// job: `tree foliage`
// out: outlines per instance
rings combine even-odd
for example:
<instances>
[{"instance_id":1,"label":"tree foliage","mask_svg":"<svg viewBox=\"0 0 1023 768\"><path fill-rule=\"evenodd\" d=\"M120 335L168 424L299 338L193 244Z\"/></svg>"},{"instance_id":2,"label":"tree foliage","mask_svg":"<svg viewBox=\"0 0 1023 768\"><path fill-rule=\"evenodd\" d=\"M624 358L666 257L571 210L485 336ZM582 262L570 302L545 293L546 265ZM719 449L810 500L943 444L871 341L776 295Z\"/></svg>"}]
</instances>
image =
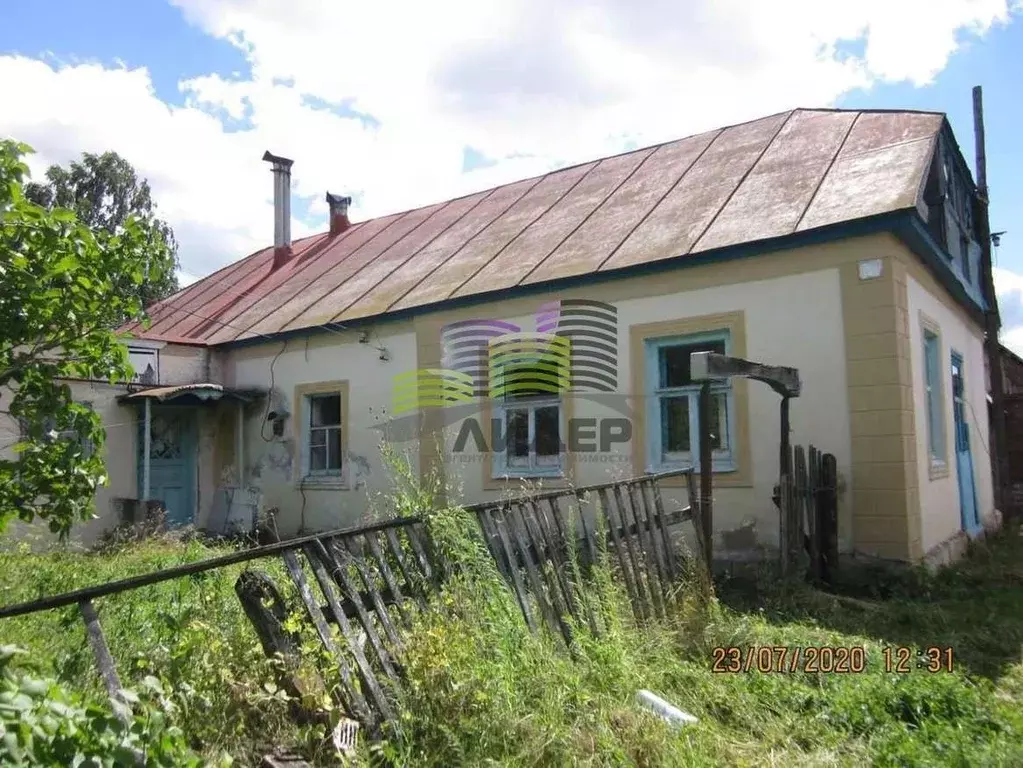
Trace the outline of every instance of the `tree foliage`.
<instances>
[{"instance_id":1,"label":"tree foliage","mask_svg":"<svg viewBox=\"0 0 1023 768\"><path fill-rule=\"evenodd\" d=\"M141 285L134 288L145 307L176 292L178 287L175 271L177 246L173 231L167 223L157 217L148 180L140 180L132 165L115 152L110 151L100 154L84 153L80 161L73 162L66 168L56 165L50 166L45 173L46 183L29 182L25 187L25 198L47 209L62 208L74 211L81 222L93 230L115 235L130 217L135 219L138 228L163 246L151 252L151 259L161 263L152 265L159 268L148 270ZM120 288L132 287L126 284Z\"/></svg>"},{"instance_id":2,"label":"tree foliage","mask_svg":"<svg viewBox=\"0 0 1023 768\"><path fill-rule=\"evenodd\" d=\"M65 537L75 520L88 519L93 513L95 488L106 478L101 454L105 436L99 416L83 404L74 402L67 379L125 381L133 374L126 349L113 330L126 318L143 316L140 288L147 276L158 281L170 264L164 239L154 237L152 227L130 215L112 229L86 226L70 209L41 207L25 198L24 184L28 171L22 157L32 149L11 140L0 142L0 415L21 428L20 436L0 438L0 469L0 531L15 515L28 522L38 516L49 520L50 529Z\"/></svg>"}]
</instances>

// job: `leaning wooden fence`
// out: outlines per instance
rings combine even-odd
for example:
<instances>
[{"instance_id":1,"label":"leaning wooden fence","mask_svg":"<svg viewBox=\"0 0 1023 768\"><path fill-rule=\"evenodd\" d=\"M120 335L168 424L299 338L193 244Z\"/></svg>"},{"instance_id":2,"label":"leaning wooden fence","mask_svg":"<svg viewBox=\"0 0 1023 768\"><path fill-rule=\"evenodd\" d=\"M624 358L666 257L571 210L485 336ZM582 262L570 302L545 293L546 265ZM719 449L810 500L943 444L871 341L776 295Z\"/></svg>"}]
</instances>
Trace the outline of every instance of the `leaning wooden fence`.
<instances>
[{"instance_id":1,"label":"leaning wooden fence","mask_svg":"<svg viewBox=\"0 0 1023 768\"><path fill-rule=\"evenodd\" d=\"M468 509L475 513L489 549L515 595L527 625L535 631L541 623L571 643L572 627L587 624L596 631L596 622L578 590L587 588L575 575L589 570L597 562L599 551L607 552L615 574L620 578L638 621L665 615L681 570L680 555L670 527L688 521L693 523L697 554L705 552L701 515L694 513L696 495L692 471L684 470L568 490L541 493L496 503L476 505ZM670 477L685 478L690 504L667 509L660 482Z\"/></svg>"},{"instance_id":2,"label":"leaning wooden fence","mask_svg":"<svg viewBox=\"0 0 1023 768\"><path fill-rule=\"evenodd\" d=\"M829 582L838 562L837 519L837 469L835 455L823 453L811 445L807 451L801 446L796 446L791 450L788 465L791 474L782 477L774 497L780 512L780 556L782 573L791 573L802 563L806 563L812 580Z\"/></svg>"},{"instance_id":3,"label":"leaning wooden fence","mask_svg":"<svg viewBox=\"0 0 1023 768\"><path fill-rule=\"evenodd\" d=\"M338 704L372 733L386 722L397 728L395 697L401 692L404 633L418 611L424 611L456 564L441 559L422 518L410 517L299 538L1 609L0 618L78 604L102 679L111 697L122 689L93 600L136 588L229 565L279 556L302 607L298 608L332 662L311 672L301 654L301 632L292 631L292 607L267 573L249 568L235 583L238 596L267 654L284 659L283 682L297 695L330 693ZM475 515L488 548L515 595L527 625L534 632L545 626L571 644L573 627L588 625L596 631L596 617L583 598L588 574L605 552L640 621L666 614L682 564L671 526L690 520L694 526L697 554L707 551L697 503L666 502L663 481L672 476L682 479L688 500L696 499L692 472L681 471L586 487L531 495L467 508Z\"/></svg>"}]
</instances>

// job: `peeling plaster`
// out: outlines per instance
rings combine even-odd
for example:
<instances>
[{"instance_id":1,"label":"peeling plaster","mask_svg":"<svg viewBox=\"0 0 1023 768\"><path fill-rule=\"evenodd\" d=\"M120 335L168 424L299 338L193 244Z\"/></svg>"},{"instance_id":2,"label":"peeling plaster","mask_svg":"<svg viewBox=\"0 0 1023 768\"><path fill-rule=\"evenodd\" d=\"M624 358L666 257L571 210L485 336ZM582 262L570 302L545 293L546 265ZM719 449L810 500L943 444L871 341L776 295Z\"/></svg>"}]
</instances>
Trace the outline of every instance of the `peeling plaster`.
<instances>
[{"instance_id":1,"label":"peeling plaster","mask_svg":"<svg viewBox=\"0 0 1023 768\"><path fill-rule=\"evenodd\" d=\"M367 481L371 474L370 462L367 457L359 454L353 454L349 453L348 458L351 473L350 480L352 490L358 490L367 486Z\"/></svg>"}]
</instances>

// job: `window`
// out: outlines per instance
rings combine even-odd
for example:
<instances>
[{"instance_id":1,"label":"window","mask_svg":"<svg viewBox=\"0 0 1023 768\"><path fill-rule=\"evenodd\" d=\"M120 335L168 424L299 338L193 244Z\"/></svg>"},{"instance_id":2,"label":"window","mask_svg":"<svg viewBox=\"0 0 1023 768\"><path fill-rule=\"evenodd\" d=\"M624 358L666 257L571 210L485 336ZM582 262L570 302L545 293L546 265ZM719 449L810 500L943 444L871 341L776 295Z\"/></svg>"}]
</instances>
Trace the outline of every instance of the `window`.
<instances>
[{"instance_id":1,"label":"window","mask_svg":"<svg viewBox=\"0 0 1023 768\"><path fill-rule=\"evenodd\" d=\"M942 400L940 338L934 330L925 327L923 332L924 350L924 364L929 454L932 469L943 469L946 461L945 438Z\"/></svg>"},{"instance_id":2,"label":"window","mask_svg":"<svg viewBox=\"0 0 1023 768\"><path fill-rule=\"evenodd\" d=\"M648 437L649 449L647 470L660 471L681 467L699 467L699 394L702 382L693 380L690 371L690 355L695 352L729 353L730 344L728 331L722 331L688 336L646 340L647 392L647 421L650 426ZM713 467L714 471L730 471L735 469L732 450L734 401L730 380L712 380L710 406Z\"/></svg>"},{"instance_id":3,"label":"window","mask_svg":"<svg viewBox=\"0 0 1023 768\"><path fill-rule=\"evenodd\" d=\"M307 448L306 461L307 475L340 475L342 468L342 396L340 392L314 394L307 396Z\"/></svg>"},{"instance_id":4,"label":"window","mask_svg":"<svg viewBox=\"0 0 1023 768\"><path fill-rule=\"evenodd\" d=\"M530 379L540 382L549 377L539 369L534 377L529 370L514 366L517 370L508 373L506 381L516 381L508 389L513 390L496 402L491 432L494 477L560 476L563 471L564 446L563 441L563 408L559 395L551 392L549 383L533 386Z\"/></svg>"},{"instance_id":5,"label":"window","mask_svg":"<svg viewBox=\"0 0 1023 768\"><path fill-rule=\"evenodd\" d=\"M80 444L84 458L90 458L96 450L93 441L82 436L76 428L58 429L56 419L52 416L45 416L41 423L40 439L46 442L51 442L60 440L75 441ZM30 422L23 417L18 417L19 435L19 440L23 442L32 440L32 431ZM77 405L87 408L90 412L94 410L93 404L89 402L77 402Z\"/></svg>"}]
</instances>

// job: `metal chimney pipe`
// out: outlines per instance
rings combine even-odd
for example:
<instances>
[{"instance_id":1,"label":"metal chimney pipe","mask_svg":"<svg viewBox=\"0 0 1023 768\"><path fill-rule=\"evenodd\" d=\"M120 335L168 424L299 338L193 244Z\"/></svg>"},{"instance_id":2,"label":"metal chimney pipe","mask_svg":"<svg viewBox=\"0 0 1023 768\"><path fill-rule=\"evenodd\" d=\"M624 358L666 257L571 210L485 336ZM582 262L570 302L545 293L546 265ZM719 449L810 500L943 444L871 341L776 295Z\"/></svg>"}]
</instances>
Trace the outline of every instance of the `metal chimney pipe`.
<instances>
[{"instance_id":1,"label":"metal chimney pipe","mask_svg":"<svg viewBox=\"0 0 1023 768\"><path fill-rule=\"evenodd\" d=\"M352 201L351 197L333 194L328 191L326 194L326 200L329 206L329 231L330 237L335 237L348 229L351 225L348 215L348 209Z\"/></svg>"},{"instance_id":2,"label":"metal chimney pipe","mask_svg":"<svg viewBox=\"0 0 1023 768\"><path fill-rule=\"evenodd\" d=\"M275 249L288 249L291 245L290 220L290 189L292 160L274 155L267 150L261 160L272 163L274 178L274 243Z\"/></svg>"}]
</instances>

